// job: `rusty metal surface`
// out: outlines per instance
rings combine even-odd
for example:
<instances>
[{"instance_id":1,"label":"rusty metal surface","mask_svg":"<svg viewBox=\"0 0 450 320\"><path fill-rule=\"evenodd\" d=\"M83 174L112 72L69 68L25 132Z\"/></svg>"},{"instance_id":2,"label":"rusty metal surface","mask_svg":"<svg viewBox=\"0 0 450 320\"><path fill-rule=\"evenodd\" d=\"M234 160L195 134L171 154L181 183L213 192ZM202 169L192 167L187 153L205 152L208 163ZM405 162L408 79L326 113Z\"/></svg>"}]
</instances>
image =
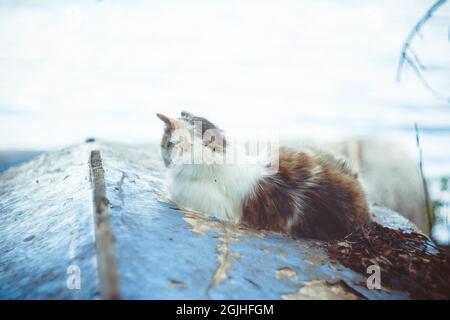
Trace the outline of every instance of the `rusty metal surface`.
<instances>
[{"instance_id":1,"label":"rusty metal surface","mask_svg":"<svg viewBox=\"0 0 450 320\"><path fill-rule=\"evenodd\" d=\"M195 213L181 211L164 198L164 171L157 146L135 147L106 143L86 144L43 155L29 162L0 174L0 283L0 298L33 299L59 298L64 299L82 298L87 299L99 297L92 205L92 197L88 162L90 149L101 149L103 161L111 227L114 234L118 277L122 298L129 299L406 299L407 293L370 290L365 287L365 277L329 260L324 249L324 243L311 240L296 240L276 234L245 229L239 226L204 217ZM374 206L380 221L393 227L412 228L407 220ZM81 290L69 290L66 286L68 265L77 264L81 269Z\"/></svg>"}]
</instances>

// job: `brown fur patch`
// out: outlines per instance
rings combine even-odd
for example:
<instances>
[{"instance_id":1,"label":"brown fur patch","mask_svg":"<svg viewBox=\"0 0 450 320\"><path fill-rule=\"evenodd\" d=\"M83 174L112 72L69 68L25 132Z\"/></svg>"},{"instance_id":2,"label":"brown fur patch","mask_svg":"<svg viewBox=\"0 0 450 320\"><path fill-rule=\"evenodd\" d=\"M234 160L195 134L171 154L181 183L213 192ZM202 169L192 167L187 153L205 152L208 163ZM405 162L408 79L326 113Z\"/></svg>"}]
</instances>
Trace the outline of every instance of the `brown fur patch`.
<instances>
[{"instance_id":1,"label":"brown fur patch","mask_svg":"<svg viewBox=\"0 0 450 320\"><path fill-rule=\"evenodd\" d=\"M345 161L328 154L317 152L296 151L281 147L279 155L279 172L263 179L244 203L242 223L250 227L286 233L296 237L304 237L328 240L343 237L370 219L369 211L366 197L356 174Z\"/></svg>"}]
</instances>

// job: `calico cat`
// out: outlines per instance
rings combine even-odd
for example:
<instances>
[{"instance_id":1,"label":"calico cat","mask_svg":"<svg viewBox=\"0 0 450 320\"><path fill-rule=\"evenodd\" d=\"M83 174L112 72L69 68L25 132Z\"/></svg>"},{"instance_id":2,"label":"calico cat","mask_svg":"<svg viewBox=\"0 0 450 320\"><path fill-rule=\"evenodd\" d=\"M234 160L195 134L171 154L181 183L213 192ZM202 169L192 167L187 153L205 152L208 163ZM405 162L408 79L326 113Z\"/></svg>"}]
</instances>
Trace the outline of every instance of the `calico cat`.
<instances>
[{"instance_id":1,"label":"calico cat","mask_svg":"<svg viewBox=\"0 0 450 320\"><path fill-rule=\"evenodd\" d=\"M222 163L230 147L223 131L208 120L183 111L180 118L171 118L160 114L156 115L166 124L161 143L161 152L164 163L168 170L167 186L170 200L182 208L195 211L224 220L239 223L251 228L268 230L290 235L296 238L304 237L325 240L342 238L371 219L366 195L358 179L357 173L342 159L317 150L295 150L285 147L278 148L278 171L268 170L268 164L240 163ZM196 153L203 155L199 162L195 160Z\"/></svg>"}]
</instances>

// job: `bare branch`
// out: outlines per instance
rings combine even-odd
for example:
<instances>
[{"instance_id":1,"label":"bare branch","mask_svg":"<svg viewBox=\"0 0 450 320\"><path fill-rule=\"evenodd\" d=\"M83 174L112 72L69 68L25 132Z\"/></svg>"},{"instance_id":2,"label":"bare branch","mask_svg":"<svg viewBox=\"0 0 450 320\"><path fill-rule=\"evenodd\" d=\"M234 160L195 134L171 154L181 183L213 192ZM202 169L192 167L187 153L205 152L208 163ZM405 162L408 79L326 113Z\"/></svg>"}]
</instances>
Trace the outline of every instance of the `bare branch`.
<instances>
[{"instance_id":1,"label":"bare branch","mask_svg":"<svg viewBox=\"0 0 450 320\"><path fill-rule=\"evenodd\" d=\"M397 78L400 82L403 66L405 62L405 58L407 55L413 39L417 35L421 36L420 31L423 26L432 16L437 9L444 4L448 0L438 0L425 14L416 24L407 37L403 45L398 66L397 71Z\"/></svg>"},{"instance_id":2,"label":"bare branch","mask_svg":"<svg viewBox=\"0 0 450 320\"><path fill-rule=\"evenodd\" d=\"M425 14L415 25L408 35L402 47L399 61L397 69L397 81L400 82L405 64L409 65L414 71L416 75L427 90L429 90L436 98L443 99L450 103L450 97L445 97L432 88L430 84L426 80L421 72L427 68L420 60L418 56L411 46L412 42L416 36L422 37L421 30L425 23L431 18L438 8L440 8L448 0L438 0L433 6L429 8ZM449 42L450 40L450 28L449 30Z\"/></svg>"},{"instance_id":3,"label":"bare branch","mask_svg":"<svg viewBox=\"0 0 450 320\"><path fill-rule=\"evenodd\" d=\"M411 67L422 84L432 95L439 99L446 99L445 97L444 97L439 93L431 87L431 86L428 82L423 76L420 69L418 67L414 62L409 56L405 56L405 60L407 64L411 66ZM450 102L450 99L448 99L447 98L448 102Z\"/></svg>"}]
</instances>

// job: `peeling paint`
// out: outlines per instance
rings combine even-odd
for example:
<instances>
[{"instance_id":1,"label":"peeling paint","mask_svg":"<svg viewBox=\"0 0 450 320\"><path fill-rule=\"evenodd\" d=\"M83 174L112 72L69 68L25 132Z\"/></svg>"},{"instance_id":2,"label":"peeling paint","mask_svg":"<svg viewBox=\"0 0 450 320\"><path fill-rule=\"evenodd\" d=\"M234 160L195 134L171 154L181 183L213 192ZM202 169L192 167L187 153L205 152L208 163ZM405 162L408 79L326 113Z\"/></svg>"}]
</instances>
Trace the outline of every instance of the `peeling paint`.
<instances>
[{"instance_id":1,"label":"peeling paint","mask_svg":"<svg viewBox=\"0 0 450 320\"><path fill-rule=\"evenodd\" d=\"M229 278L228 272L232 267L235 260L239 258L240 254L232 251L230 248L230 243L238 241L240 236L251 236L264 237L264 233L253 230L234 224L209 218L201 214L185 210L181 210L184 214L183 218L192 228L194 232L204 235L210 232L214 232L218 234L218 239L219 243L216 248L216 254L217 267L213 274L212 279L206 291L208 296L211 288L214 286L222 284Z\"/></svg>"},{"instance_id":2,"label":"peeling paint","mask_svg":"<svg viewBox=\"0 0 450 320\"><path fill-rule=\"evenodd\" d=\"M206 290L208 296L210 290L213 286L220 285L228 279L228 271L232 268L234 260L238 258L240 254L233 252L230 248L230 242L238 241L238 237L250 233L254 234L254 231L248 230L236 225L217 220L211 219L200 214L183 210L184 215L183 219L192 226L192 230L197 233L204 235L212 231L219 235L218 240L219 242L216 248L216 255L217 267L213 274L211 281Z\"/></svg>"},{"instance_id":3,"label":"peeling paint","mask_svg":"<svg viewBox=\"0 0 450 320\"><path fill-rule=\"evenodd\" d=\"M228 272L232 267L234 260L240 255L231 251L228 242L224 239L222 239L222 242L218 245L217 250L217 255L216 259L218 263L218 266L214 273L212 280L211 285L217 285L221 284L228 279Z\"/></svg>"},{"instance_id":4,"label":"peeling paint","mask_svg":"<svg viewBox=\"0 0 450 320\"><path fill-rule=\"evenodd\" d=\"M279 279L286 279L294 281L298 279L298 275L296 271L288 267L284 267L279 269L276 271L276 278Z\"/></svg>"},{"instance_id":5,"label":"peeling paint","mask_svg":"<svg viewBox=\"0 0 450 320\"><path fill-rule=\"evenodd\" d=\"M331 284L324 280L313 280L304 283L297 292L282 295L282 298L286 300L358 300L359 298L355 293L351 292L349 288L340 282L335 283Z\"/></svg>"},{"instance_id":6,"label":"peeling paint","mask_svg":"<svg viewBox=\"0 0 450 320\"><path fill-rule=\"evenodd\" d=\"M210 232L215 232L221 236L225 236L225 234L227 238L237 239L242 236L250 236L255 237L264 238L266 233L264 231L260 231L249 229L240 225L223 221L208 217L200 213L184 210L180 210L184 215L183 219L191 226L193 231L200 234L204 235Z\"/></svg>"}]
</instances>

